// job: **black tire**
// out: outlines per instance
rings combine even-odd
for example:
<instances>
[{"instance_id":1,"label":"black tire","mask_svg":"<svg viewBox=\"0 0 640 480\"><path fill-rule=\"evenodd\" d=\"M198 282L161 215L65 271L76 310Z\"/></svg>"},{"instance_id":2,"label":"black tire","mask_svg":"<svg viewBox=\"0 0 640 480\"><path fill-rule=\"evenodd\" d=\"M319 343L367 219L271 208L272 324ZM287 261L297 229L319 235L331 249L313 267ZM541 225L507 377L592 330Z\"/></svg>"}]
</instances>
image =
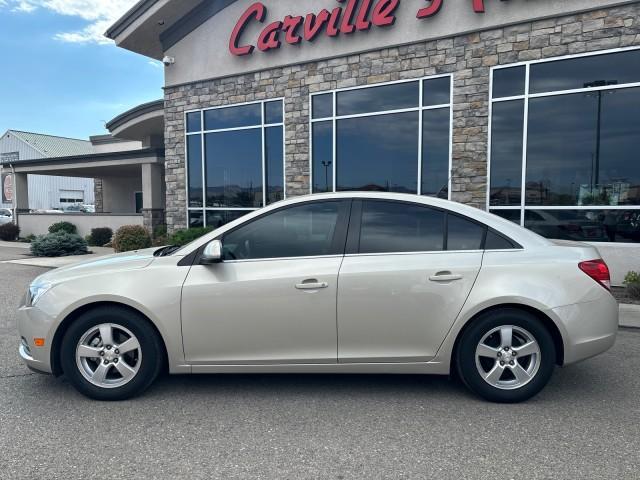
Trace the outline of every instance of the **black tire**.
<instances>
[{"instance_id":1,"label":"black tire","mask_svg":"<svg viewBox=\"0 0 640 480\"><path fill-rule=\"evenodd\" d=\"M499 403L516 403L525 401L537 395L548 383L553 373L556 361L556 350L552 336L541 320L532 313L514 308L506 308L488 312L478 317L464 332L457 347L456 363L459 375L468 388L486 400ZM489 384L481 375L476 362L476 349L483 338L495 329L503 326L512 326L521 328L530 333L538 344L540 353L538 370L529 382L520 387L506 390Z\"/></svg>"},{"instance_id":2,"label":"black tire","mask_svg":"<svg viewBox=\"0 0 640 480\"><path fill-rule=\"evenodd\" d=\"M164 363L164 349L163 344L158 334L145 317L135 311L116 306L103 306L87 311L75 319L64 335L60 350L62 368L66 377L77 390L86 396L95 400L104 401L122 401L140 395L153 383L160 373ZM111 323L124 327L134 334L138 340L142 354L138 371L130 381L124 385L114 388L102 388L88 381L81 372L76 360L76 352L80 341L85 333L95 327L106 323Z\"/></svg>"}]
</instances>

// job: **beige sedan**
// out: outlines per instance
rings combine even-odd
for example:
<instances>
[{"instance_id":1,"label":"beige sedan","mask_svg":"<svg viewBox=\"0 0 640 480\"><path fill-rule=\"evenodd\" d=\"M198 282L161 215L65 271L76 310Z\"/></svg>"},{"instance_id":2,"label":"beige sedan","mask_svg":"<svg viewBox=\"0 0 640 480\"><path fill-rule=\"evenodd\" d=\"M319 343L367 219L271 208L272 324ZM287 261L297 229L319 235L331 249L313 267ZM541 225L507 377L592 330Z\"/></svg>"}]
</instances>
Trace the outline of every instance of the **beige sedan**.
<instances>
[{"instance_id":1,"label":"beige sedan","mask_svg":"<svg viewBox=\"0 0 640 480\"><path fill-rule=\"evenodd\" d=\"M164 369L174 374L207 373L339 373L458 374L470 389L492 402L519 402L536 395L548 382L556 365L568 365L606 351L614 344L618 323L618 305L609 290L609 270L594 247L573 243L554 243L500 218L466 206L436 199L402 194L346 193L309 196L281 202L235 221L180 249L169 247L111 256L47 273L32 282L19 313L20 355L31 369L66 376L79 391L98 400L121 400L144 392Z\"/></svg>"}]
</instances>

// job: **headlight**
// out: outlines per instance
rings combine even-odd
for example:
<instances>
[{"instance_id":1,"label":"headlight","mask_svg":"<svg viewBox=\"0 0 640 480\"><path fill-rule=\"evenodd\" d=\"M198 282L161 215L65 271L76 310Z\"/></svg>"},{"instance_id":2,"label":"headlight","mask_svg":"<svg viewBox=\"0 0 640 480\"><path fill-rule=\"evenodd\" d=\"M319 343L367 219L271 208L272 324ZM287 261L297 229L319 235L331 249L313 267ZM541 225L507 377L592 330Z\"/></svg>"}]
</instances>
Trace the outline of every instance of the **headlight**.
<instances>
[{"instance_id":1,"label":"headlight","mask_svg":"<svg viewBox=\"0 0 640 480\"><path fill-rule=\"evenodd\" d=\"M25 306L30 307L34 306L41 297L48 291L52 288L51 284L47 282L34 281L30 286L28 291L26 295Z\"/></svg>"}]
</instances>

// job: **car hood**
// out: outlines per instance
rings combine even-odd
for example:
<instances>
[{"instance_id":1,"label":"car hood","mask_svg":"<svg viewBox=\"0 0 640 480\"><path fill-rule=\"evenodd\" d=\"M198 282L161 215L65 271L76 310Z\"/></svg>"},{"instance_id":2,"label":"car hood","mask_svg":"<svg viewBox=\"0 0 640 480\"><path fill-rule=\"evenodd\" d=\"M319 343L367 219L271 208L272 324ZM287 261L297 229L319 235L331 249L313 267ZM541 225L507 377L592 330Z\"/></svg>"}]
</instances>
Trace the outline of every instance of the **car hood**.
<instances>
[{"instance_id":1,"label":"car hood","mask_svg":"<svg viewBox=\"0 0 640 480\"><path fill-rule=\"evenodd\" d=\"M147 267L154 261L154 254L159 248L153 248L104 256L81 262L65 267L53 270L39 277L38 281L50 282L55 284L68 279L98 274L117 272L140 269Z\"/></svg>"}]
</instances>

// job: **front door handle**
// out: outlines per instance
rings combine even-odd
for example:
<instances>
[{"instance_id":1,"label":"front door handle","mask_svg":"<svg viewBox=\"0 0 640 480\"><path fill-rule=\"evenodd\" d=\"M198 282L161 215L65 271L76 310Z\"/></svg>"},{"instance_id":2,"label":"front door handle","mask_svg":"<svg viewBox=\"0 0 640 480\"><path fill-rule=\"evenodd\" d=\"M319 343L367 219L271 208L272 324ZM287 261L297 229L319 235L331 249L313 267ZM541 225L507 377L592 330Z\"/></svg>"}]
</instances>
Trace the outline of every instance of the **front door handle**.
<instances>
[{"instance_id":1,"label":"front door handle","mask_svg":"<svg viewBox=\"0 0 640 480\"><path fill-rule=\"evenodd\" d=\"M326 282L320 282L315 279L309 279L311 280L306 280L296 285L295 288L299 290L316 290L328 288L329 284Z\"/></svg>"},{"instance_id":2,"label":"front door handle","mask_svg":"<svg viewBox=\"0 0 640 480\"><path fill-rule=\"evenodd\" d=\"M450 272L441 272L428 278L430 281L440 283L449 283L454 281L458 281L463 279L463 275L453 274Z\"/></svg>"}]
</instances>

